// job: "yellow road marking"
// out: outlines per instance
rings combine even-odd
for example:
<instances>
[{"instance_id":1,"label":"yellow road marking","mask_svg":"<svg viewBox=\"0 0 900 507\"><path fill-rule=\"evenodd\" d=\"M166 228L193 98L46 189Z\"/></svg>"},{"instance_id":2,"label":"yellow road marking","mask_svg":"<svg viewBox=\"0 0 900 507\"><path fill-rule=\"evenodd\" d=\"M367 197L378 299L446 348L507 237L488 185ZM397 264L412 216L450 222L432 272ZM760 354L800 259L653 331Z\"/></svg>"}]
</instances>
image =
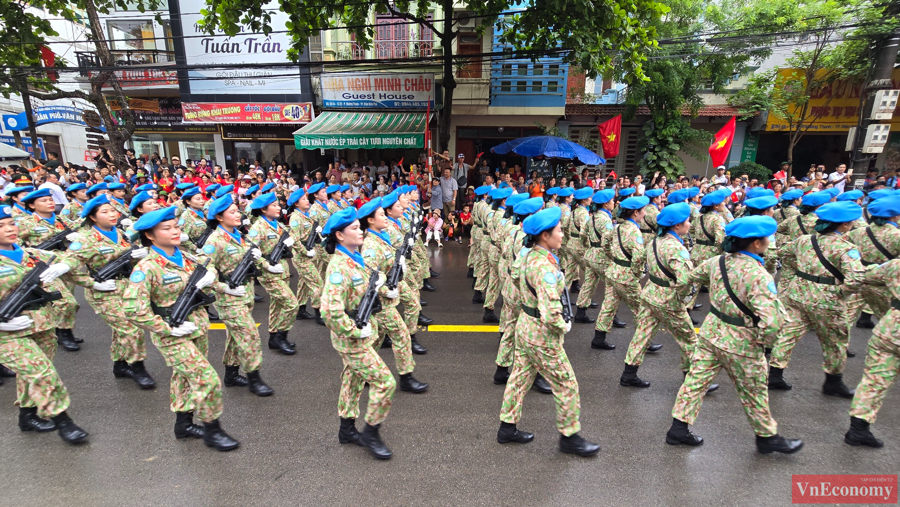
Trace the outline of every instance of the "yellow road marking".
<instances>
[{"instance_id":1,"label":"yellow road marking","mask_svg":"<svg viewBox=\"0 0 900 507\"><path fill-rule=\"evenodd\" d=\"M499 332L499 326L493 325L431 325L426 327L428 332L467 332L490 333L494 333Z\"/></svg>"},{"instance_id":2,"label":"yellow road marking","mask_svg":"<svg viewBox=\"0 0 900 507\"><path fill-rule=\"evenodd\" d=\"M210 326L210 330L225 330L226 328L225 324L223 323L211 323ZM258 327L261 325L258 323L256 323L256 327Z\"/></svg>"}]
</instances>

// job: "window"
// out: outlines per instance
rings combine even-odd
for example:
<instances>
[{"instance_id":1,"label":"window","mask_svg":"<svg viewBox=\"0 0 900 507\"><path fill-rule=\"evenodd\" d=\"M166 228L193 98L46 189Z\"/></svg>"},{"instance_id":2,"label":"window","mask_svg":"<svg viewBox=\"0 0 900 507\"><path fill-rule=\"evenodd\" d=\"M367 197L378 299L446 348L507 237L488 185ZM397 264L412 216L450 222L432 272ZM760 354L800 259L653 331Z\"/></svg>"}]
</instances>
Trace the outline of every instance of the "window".
<instances>
[{"instance_id":1,"label":"window","mask_svg":"<svg viewBox=\"0 0 900 507\"><path fill-rule=\"evenodd\" d=\"M511 81L501 81L500 91L505 92L511 92Z\"/></svg>"},{"instance_id":2,"label":"window","mask_svg":"<svg viewBox=\"0 0 900 507\"><path fill-rule=\"evenodd\" d=\"M111 41L111 49L118 52L114 56L118 65L125 65L155 62L157 46L152 21L115 21L109 20L108 25L109 37Z\"/></svg>"},{"instance_id":3,"label":"window","mask_svg":"<svg viewBox=\"0 0 900 507\"><path fill-rule=\"evenodd\" d=\"M551 76L556 76L560 75L560 66L557 64L550 64L552 65L548 65L548 75Z\"/></svg>"},{"instance_id":4,"label":"window","mask_svg":"<svg viewBox=\"0 0 900 507\"><path fill-rule=\"evenodd\" d=\"M527 76L528 74L528 68L527 64L522 64L518 65L518 75L521 76Z\"/></svg>"},{"instance_id":5,"label":"window","mask_svg":"<svg viewBox=\"0 0 900 507\"><path fill-rule=\"evenodd\" d=\"M535 64L533 67L533 73L531 73L535 76L542 76L543 74L543 70L544 66L541 64Z\"/></svg>"},{"instance_id":6,"label":"window","mask_svg":"<svg viewBox=\"0 0 900 507\"><path fill-rule=\"evenodd\" d=\"M517 81L517 87L516 91L521 93L525 93L527 90L527 81Z\"/></svg>"},{"instance_id":7,"label":"window","mask_svg":"<svg viewBox=\"0 0 900 507\"><path fill-rule=\"evenodd\" d=\"M533 81L532 83L532 87L531 91L534 92L541 92L543 88L543 83L540 81Z\"/></svg>"},{"instance_id":8,"label":"window","mask_svg":"<svg viewBox=\"0 0 900 507\"><path fill-rule=\"evenodd\" d=\"M558 91L558 85L557 81L548 81L547 84L547 92L552 93L557 93Z\"/></svg>"},{"instance_id":9,"label":"window","mask_svg":"<svg viewBox=\"0 0 900 507\"><path fill-rule=\"evenodd\" d=\"M511 76L512 74L512 65L508 64L503 64L502 67L501 75L504 76Z\"/></svg>"}]
</instances>

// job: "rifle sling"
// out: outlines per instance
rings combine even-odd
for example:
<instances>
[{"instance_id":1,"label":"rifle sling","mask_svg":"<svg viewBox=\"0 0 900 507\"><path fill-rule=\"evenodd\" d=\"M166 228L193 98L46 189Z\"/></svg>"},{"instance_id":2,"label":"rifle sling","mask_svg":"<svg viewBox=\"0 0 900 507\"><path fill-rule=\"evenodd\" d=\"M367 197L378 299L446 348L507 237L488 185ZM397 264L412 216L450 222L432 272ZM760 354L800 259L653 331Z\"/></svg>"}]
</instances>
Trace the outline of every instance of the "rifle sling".
<instances>
[{"instance_id":1,"label":"rifle sling","mask_svg":"<svg viewBox=\"0 0 900 507\"><path fill-rule=\"evenodd\" d=\"M753 327L757 327L760 319L757 315L738 298L732 289L726 267L725 256L723 255L719 257L719 267L722 274L723 283L729 297L741 312L750 317L753 323ZM728 321L731 319L723 318L723 314L716 309L715 314L722 320L733 325L738 325Z\"/></svg>"},{"instance_id":2,"label":"rifle sling","mask_svg":"<svg viewBox=\"0 0 900 507\"><path fill-rule=\"evenodd\" d=\"M875 235L870 226L866 228L866 233L868 237L872 243L876 248L888 261L892 260L896 257L888 251L881 242L879 242Z\"/></svg>"},{"instance_id":3,"label":"rifle sling","mask_svg":"<svg viewBox=\"0 0 900 507\"><path fill-rule=\"evenodd\" d=\"M820 262L832 275L837 280L842 284L844 281L844 276L824 255L817 241L817 238L814 234L811 238L811 243Z\"/></svg>"},{"instance_id":4,"label":"rifle sling","mask_svg":"<svg viewBox=\"0 0 900 507\"><path fill-rule=\"evenodd\" d=\"M798 215L796 218L799 228L803 235L805 235L809 234L804 224L803 225L802 215Z\"/></svg>"}]
</instances>

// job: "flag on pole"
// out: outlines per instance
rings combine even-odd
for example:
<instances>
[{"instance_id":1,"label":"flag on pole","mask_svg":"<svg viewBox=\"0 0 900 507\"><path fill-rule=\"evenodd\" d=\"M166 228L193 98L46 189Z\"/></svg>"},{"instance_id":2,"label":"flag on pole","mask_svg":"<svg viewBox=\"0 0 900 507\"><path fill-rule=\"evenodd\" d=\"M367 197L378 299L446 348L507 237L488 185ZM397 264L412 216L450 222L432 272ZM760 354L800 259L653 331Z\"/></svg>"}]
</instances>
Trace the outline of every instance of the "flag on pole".
<instances>
[{"instance_id":1,"label":"flag on pole","mask_svg":"<svg viewBox=\"0 0 900 507\"><path fill-rule=\"evenodd\" d=\"M787 176L785 171L781 170L780 170L773 175L773 179L780 180L785 180Z\"/></svg>"},{"instance_id":2,"label":"flag on pole","mask_svg":"<svg viewBox=\"0 0 900 507\"><path fill-rule=\"evenodd\" d=\"M726 163L731 148L736 126L736 118L732 117L715 135L714 141L709 148L709 152L711 159L712 166L717 167Z\"/></svg>"},{"instance_id":3,"label":"flag on pole","mask_svg":"<svg viewBox=\"0 0 900 507\"><path fill-rule=\"evenodd\" d=\"M425 118L424 147L428 156L426 156L426 162L429 172L431 172L432 166L432 161L430 141L430 131L429 127L430 113L430 100L427 105L427 109Z\"/></svg>"},{"instance_id":4,"label":"flag on pole","mask_svg":"<svg viewBox=\"0 0 900 507\"><path fill-rule=\"evenodd\" d=\"M619 152L621 129L621 115L618 115L613 118L603 123L598 126L603 152L604 158L613 158L617 156Z\"/></svg>"}]
</instances>

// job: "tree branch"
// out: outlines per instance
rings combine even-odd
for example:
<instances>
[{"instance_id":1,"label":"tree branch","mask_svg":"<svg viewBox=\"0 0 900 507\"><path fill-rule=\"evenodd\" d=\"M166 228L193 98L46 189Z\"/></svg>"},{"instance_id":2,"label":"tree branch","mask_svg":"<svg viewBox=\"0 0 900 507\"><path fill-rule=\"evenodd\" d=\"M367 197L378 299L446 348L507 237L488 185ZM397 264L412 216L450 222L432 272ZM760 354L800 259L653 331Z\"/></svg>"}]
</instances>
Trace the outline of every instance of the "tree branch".
<instances>
[{"instance_id":1,"label":"tree branch","mask_svg":"<svg viewBox=\"0 0 900 507\"><path fill-rule=\"evenodd\" d=\"M34 97L43 100L66 99L64 98L75 99L81 99L87 101L91 100L90 95L83 91L79 90L68 91L62 90L45 91L37 90L30 90L29 93Z\"/></svg>"},{"instance_id":2,"label":"tree branch","mask_svg":"<svg viewBox=\"0 0 900 507\"><path fill-rule=\"evenodd\" d=\"M425 18L409 13L400 12L393 7L392 2L388 0L382 3L391 14L395 17L414 21L431 29L439 38L443 35L443 31L438 30L433 22ZM445 17L449 14L445 13Z\"/></svg>"}]
</instances>

